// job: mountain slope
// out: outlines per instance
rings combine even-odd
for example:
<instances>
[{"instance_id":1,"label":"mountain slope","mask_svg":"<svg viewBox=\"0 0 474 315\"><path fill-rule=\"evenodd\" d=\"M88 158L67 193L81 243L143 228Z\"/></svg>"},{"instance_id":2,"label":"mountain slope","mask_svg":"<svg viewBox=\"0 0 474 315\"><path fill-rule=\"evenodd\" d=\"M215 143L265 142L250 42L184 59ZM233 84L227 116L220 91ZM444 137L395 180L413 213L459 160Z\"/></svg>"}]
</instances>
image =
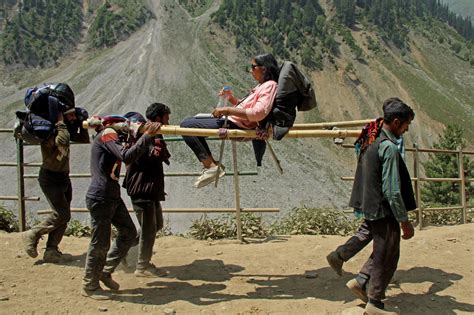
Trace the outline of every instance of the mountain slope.
<instances>
[{"instance_id":1,"label":"mountain slope","mask_svg":"<svg viewBox=\"0 0 474 315\"><path fill-rule=\"evenodd\" d=\"M131 110L143 112L151 102L160 101L172 107L171 124L178 124L184 118L199 112L210 112L217 101L216 94L223 83L231 82L236 95L242 96L255 84L246 70L250 61L235 48L232 36L209 24L210 15L217 10L220 2L215 0L201 16L193 17L174 0L150 1L150 9L156 17L128 39L112 48L97 52L86 52L80 49L60 63L58 68L30 72L22 77L11 73L0 87L3 115L1 119L4 126L11 127L14 110L22 107L22 99L25 87L44 82L67 81L77 94L77 104L86 108L90 114L122 114ZM298 122L333 121L373 118L381 114L381 103L386 97L399 96L415 108L416 118L407 137L409 146L415 142L423 146L430 146L447 123L459 123L465 126L472 125L474 80L472 80L472 70L446 47L434 43L413 30L411 52L404 56L387 45L377 54L367 48L368 36L375 36L368 30L359 29L351 32L367 56L365 63L354 61L349 47L339 37L341 56L334 64L325 64L324 70L307 73L315 83L319 109L298 116ZM241 177L241 207L279 207L284 213L296 205L346 207L351 185L340 180L339 176L353 175L355 160L352 150L334 146L330 139L285 139L272 143L285 171L284 175L279 175L268 152L258 176ZM163 207L234 207L233 184L230 177L220 181L219 188L209 187L199 190L192 189L192 178L166 178L168 197ZM199 171L200 166L184 143L170 142L173 163L166 171ZM74 173L88 172L88 146L77 146L73 148L72 168ZM255 164L250 143L238 143L239 170L255 170ZM74 184L75 194L72 206L83 207L88 180L76 180ZM179 229L190 225L189 216L171 216L171 224ZM25 155L29 161L40 161L39 150L29 146ZM229 170L232 164L230 142L226 144L224 163ZM27 195L42 195L34 181L28 181ZM6 195L15 194L15 188L5 180L0 184ZM5 149L0 156L0 160L15 160L15 155ZM45 202L28 204L29 209L48 208ZM217 157L219 142L212 141L211 148ZM465 132L472 146L473 131L469 129ZM11 147L13 142L9 138L3 143ZM14 171L4 175L14 178Z\"/></svg>"},{"instance_id":2,"label":"mountain slope","mask_svg":"<svg viewBox=\"0 0 474 315\"><path fill-rule=\"evenodd\" d=\"M474 2L471 0L442 0L443 3L447 3L452 10L462 16L466 17L471 16L469 17L474 17Z\"/></svg>"}]
</instances>

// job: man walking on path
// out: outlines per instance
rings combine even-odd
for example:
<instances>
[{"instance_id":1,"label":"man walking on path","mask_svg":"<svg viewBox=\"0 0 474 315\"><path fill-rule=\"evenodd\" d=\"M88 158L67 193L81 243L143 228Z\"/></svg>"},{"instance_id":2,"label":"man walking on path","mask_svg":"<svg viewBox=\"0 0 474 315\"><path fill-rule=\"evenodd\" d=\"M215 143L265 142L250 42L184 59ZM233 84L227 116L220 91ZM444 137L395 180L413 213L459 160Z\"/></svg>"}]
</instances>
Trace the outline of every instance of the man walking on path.
<instances>
[{"instance_id":1,"label":"man walking on path","mask_svg":"<svg viewBox=\"0 0 474 315\"><path fill-rule=\"evenodd\" d=\"M353 257L372 241L372 237L365 222L363 222L354 235L327 256L327 260L332 269L340 276L342 275L342 265ZM376 140L382 129L383 125L383 118L379 118L374 121L367 124L364 128L361 134L355 143L357 156L359 157L360 153L365 151L366 148ZM405 161L405 148L403 138L401 135L397 141L398 148L404 163ZM404 203L408 210L412 210L416 208L415 199L410 197L414 194L408 193L406 196L409 200ZM398 102L403 102L400 98L392 97L385 100L382 107L382 110L389 106ZM355 209L355 216L359 218L362 216L361 210ZM352 280L345 284L351 289L355 282ZM412 189L411 184L407 188L408 190Z\"/></svg>"},{"instance_id":2,"label":"man walking on path","mask_svg":"<svg viewBox=\"0 0 474 315\"><path fill-rule=\"evenodd\" d=\"M130 247L135 241L137 234L135 226L120 195L119 176L122 162L129 164L145 153L153 142L160 127L159 123L146 123L143 130L144 134L135 144L127 148L123 146L119 135L127 135L129 131L129 123L123 116L107 116L102 121L103 128L95 138L91 150L91 181L86 196L86 205L90 212L92 231L91 240L87 254L82 291L83 296L99 300L111 299L108 293L101 289L99 281L112 290L118 290L120 285L112 279L111 275L119 263L126 255ZM111 227L112 223L117 230L117 235L110 249Z\"/></svg>"},{"instance_id":3,"label":"man walking on path","mask_svg":"<svg viewBox=\"0 0 474 315\"><path fill-rule=\"evenodd\" d=\"M355 279L349 281L347 285L353 293L367 303L364 314L398 314L386 310L382 301L385 297L385 291L397 267L400 251L400 225L403 231L403 239L409 239L414 236L414 228L408 220L407 210L416 209L410 177L397 146L397 140L408 130L409 126L415 115L412 109L402 101L394 101L392 105L384 107L384 117L382 130L376 140L368 146L366 150L360 154L350 201L350 206L363 215L364 221L358 231L365 235L363 240L373 240L373 252Z\"/></svg>"},{"instance_id":4,"label":"man walking on path","mask_svg":"<svg viewBox=\"0 0 474 315\"><path fill-rule=\"evenodd\" d=\"M25 233L25 251L31 257L35 259L38 255L37 245L43 234L48 234L48 239L46 245L46 249L43 256L43 261L50 263L57 263L64 260L71 259L71 255L62 254L58 247L62 239L71 216L70 208L72 197L72 187L69 175L70 167L69 163L70 157L70 141L85 143L89 143L89 137L87 129L82 128L82 120L87 118L87 112L83 109L75 108L74 95L70 87L61 83L54 86L59 94L58 99L64 107L64 111L57 113L57 120L55 124L56 131L48 139L41 143L42 163L39 173L38 181L43 192L51 208L52 212L42 222L35 226ZM77 112L81 114L78 118Z\"/></svg>"},{"instance_id":5,"label":"man walking on path","mask_svg":"<svg viewBox=\"0 0 474 315\"><path fill-rule=\"evenodd\" d=\"M164 181L163 163L169 164L170 153L167 149L166 143L161 135L156 135L154 141L144 153L135 161L127 165L127 170L123 185L131 199L133 207L140 225L138 260L134 274L138 277L156 277L166 275L166 272L156 267L151 261L152 254L157 232L163 228L163 216L160 202L165 200ZM146 109L146 117L149 122L157 122L168 126L170 111L169 107L161 103L153 103ZM144 123L145 119L138 113L131 112L133 117L140 122ZM139 137L143 136L139 133Z\"/></svg>"}]
</instances>

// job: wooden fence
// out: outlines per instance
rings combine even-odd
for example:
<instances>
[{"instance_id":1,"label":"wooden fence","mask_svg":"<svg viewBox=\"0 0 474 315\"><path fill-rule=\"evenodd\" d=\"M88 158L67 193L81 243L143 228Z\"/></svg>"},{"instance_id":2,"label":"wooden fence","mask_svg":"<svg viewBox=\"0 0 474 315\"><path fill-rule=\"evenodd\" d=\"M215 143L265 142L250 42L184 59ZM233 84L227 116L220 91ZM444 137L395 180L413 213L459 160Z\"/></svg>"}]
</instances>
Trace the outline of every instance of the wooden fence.
<instances>
[{"instance_id":1,"label":"wooden fence","mask_svg":"<svg viewBox=\"0 0 474 315\"><path fill-rule=\"evenodd\" d=\"M419 148L416 144L411 148L406 148L406 152L413 152L413 174L412 181L414 185L415 198L418 206L417 210L417 221L419 229L422 229L423 225L423 211L439 211L462 210L462 216L461 220L463 224L467 222L467 209L474 207L467 204L466 191L466 182L470 183L474 181L472 178L467 179L465 176L464 167L464 155L474 155L474 151L458 149L459 150L447 150L439 149ZM460 205L442 207L431 207L428 205L422 205L421 190L421 182L460 182ZM420 160L419 153L450 154L458 154L458 177L454 178L433 178L421 177L420 166ZM342 180L354 180L354 177L341 177ZM343 145L343 147L350 148L355 148L351 145Z\"/></svg>"}]
</instances>

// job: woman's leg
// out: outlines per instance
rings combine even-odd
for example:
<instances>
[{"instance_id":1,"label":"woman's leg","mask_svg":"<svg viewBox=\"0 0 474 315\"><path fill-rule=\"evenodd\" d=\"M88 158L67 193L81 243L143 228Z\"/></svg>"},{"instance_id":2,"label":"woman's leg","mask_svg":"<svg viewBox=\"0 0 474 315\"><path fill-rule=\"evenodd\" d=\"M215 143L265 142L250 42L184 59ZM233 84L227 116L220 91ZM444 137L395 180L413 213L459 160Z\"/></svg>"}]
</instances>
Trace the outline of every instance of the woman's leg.
<instances>
[{"instance_id":1,"label":"woman's leg","mask_svg":"<svg viewBox=\"0 0 474 315\"><path fill-rule=\"evenodd\" d=\"M216 162L213 157L205 138L206 137L190 136L182 136L185 142L193 151L198 159L203 165L206 168L208 168L216 166ZM222 127L224 123L224 119L218 118L198 118L190 117L185 119L181 122L180 126L184 128L218 129ZM229 121L228 122L228 129L234 129L238 128L236 125Z\"/></svg>"}]
</instances>

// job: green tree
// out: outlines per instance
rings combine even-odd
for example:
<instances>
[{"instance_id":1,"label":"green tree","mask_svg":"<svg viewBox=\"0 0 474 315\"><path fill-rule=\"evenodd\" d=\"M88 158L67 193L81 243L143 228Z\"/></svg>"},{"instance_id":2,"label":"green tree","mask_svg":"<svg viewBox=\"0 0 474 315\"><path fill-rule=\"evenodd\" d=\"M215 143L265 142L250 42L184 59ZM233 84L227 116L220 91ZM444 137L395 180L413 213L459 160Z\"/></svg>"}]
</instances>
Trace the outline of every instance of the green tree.
<instances>
[{"instance_id":1,"label":"green tree","mask_svg":"<svg viewBox=\"0 0 474 315\"><path fill-rule=\"evenodd\" d=\"M423 201L429 204L442 205L449 205L460 204L460 182L428 182L422 188L422 195ZM440 178L458 178L459 174L458 155L451 153L448 154L439 153L432 154L427 162L423 164L427 177ZM466 144L463 138L463 129L455 125L448 125L444 133L440 138L438 142L434 144L434 148L438 149L457 150L459 147L464 148ZM469 160L465 155L464 162L465 177L468 179L473 176L474 170L474 163ZM474 188L466 179L466 197L472 196L474 192Z\"/></svg>"}]
</instances>

